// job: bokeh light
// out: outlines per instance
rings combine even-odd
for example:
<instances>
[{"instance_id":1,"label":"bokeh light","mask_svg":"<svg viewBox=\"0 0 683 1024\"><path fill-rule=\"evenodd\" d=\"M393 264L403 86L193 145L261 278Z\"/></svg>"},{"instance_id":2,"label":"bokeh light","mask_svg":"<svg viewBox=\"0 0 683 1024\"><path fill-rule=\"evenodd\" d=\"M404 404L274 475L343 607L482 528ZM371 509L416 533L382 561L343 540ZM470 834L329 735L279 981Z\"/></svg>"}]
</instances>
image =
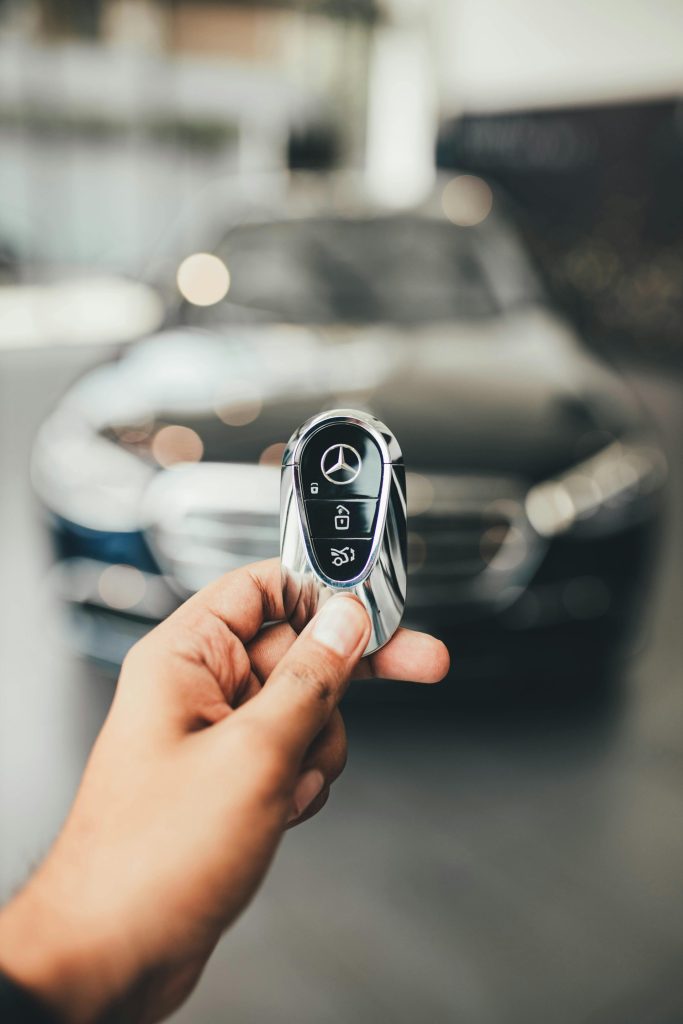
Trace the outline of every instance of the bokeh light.
<instances>
[{"instance_id":1,"label":"bokeh light","mask_svg":"<svg viewBox=\"0 0 683 1024\"><path fill-rule=\"evenodd\" d=\"M177 285L180 292L187 301L196 306L209 306L220 302L227 294L230 287L230 274L224 262L213 254L200 252L191 255L185 258L180 265L177 272Z\"/></svg>"},{"instance_id":2,"label":"bokeh light","mask_svg":"<svg viewBox=\"0 0 683 1024\"><path fill-rule=\"evenodd\" d=\"M113 428L114 432L121 442L126 445L135 446L146 444L149 440L152 428L150 423L144 424L129 424Z\"/></svg>"},{"instance_id":3,"label":"bokeh light","mask_svg":"<svg viewBox=\"0 0 683 1024\"><path fill-rule=\"evenodd\" d=\"M265 448L258 459L260 465L269 466L281 466L282 459L286 446L285 442L276 442Z\"/></svg>"},{"instance_id":4,"label":"bokeh light","mask_svg":"<svg viewBox=\"0 0 683 1024\"><path fill-rule=\"evenodd\" d=\"M179 425L170 425L162 428L155 434L151 447L152 455L159 464L166 468L179 463L196 462L201 460L204 448L203 443L199 435L191 428Z\"/></svg>"},{"instance_id":5,"label":"bokeh light","mask_svg":"<svg viewBox=\"0 0 683 1024\"><path fill-rule=\"evenodd\" d=\"M409 531L407 538L408 566L408 572L414 572L421 568L425 563L427 556L427 544L423 535L413 531Z\"/></svg>"},{"instance_id":6,"label":"bokeh light","mask_svg":"<svg viewBox=\"0 0 683 1024\"><path fill-rule=\"evenodd\" d=\"M429 510L432 506L434 499L434 487L431 481L426 477L420 474L413 472L406 472L406 479L407 505L409 515L419 515Z\"/></svg>"},{"instance_id":7,"label":"bokeh light","mask_svg":"<svg viewBox=\"0 0 683 1024\"><path fill-rule=\"evenodd\" d=\"M216 414L223 423L230 426L239 427L247 425L257 419L263 409L263 403L260 397L252 395L237 400L221 407L216 408Z\"/></svg>"},{"instance_id":8,"label":"bokeh light","mask_svg":"<svg viewBox=\"0 0 683 1024\"><path fill-rule=\"evenodd\" d=\"M463 174L452 178L445 186L442 195L442 206L444 214L453 224L463 227L474 226L484 221L491 211L493 204L493 195L490 187L483 179L473 175Z\"/></svg>"},{"instance_id":9,"label":"bokeh light","mask_svg":"<svg viewBox=\"0 0 683 1024\"><path fill-rule=\"evenodd\" d=\"M131 608L138 604L145 595L146 587L146 581L143 573L135 567L123 564L115 564L106 567L100 575L98 582L99 595L106 604L115 609L123 610Z\"/></svg>"}]
</instances>

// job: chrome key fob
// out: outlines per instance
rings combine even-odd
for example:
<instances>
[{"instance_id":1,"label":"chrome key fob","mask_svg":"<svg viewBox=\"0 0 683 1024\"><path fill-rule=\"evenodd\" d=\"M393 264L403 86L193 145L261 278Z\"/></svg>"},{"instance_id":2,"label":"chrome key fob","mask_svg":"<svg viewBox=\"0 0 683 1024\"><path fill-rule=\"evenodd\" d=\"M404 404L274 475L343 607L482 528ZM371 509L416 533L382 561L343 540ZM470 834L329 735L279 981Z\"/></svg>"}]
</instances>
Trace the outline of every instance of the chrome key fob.
<instances>
[{"instance_id":1,"label":"chrome key fob","mask_svg":"<svg viewBox=\"0 0 683 1024\"><path fill-rule=\"evenodd\" d=\"M292 436L284 452L281 479L281 556L285 609L295 628L300 629L333 593L343 591L354 594L366 608L373 627L365 655L382 647L396 631L403 613L406 593L406 512L405 479L402 454L395 437L384 424L365 412L342 409L319 414L305 422Z\"/></svg>"}]
</instances>

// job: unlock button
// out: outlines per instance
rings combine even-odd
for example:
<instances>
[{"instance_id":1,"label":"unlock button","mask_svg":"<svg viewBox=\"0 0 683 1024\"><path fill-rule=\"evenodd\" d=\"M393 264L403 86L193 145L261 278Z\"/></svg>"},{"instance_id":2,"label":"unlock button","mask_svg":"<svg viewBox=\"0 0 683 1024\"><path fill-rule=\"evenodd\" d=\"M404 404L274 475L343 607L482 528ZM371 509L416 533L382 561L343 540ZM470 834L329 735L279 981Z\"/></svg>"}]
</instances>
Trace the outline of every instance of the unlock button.
<instances>
[{"instance_id":1,"label":"unlock button","mask_svg":"<svg viewBox=\"0 0 683 1024\"><path fill-rule=\"evenodd\" d=\"M373 500L348 499L344 501L337 501L329 499L309 500L305 502L311 536L315 538L366 537L371 536L376 510L377 502Z\"/></svg>"},{"instance_id":2,"label":"unlock button","mask_svg":"<svg viewBox=\"0 0 683 1024\"><path fill-rule=\"evenodd\" d=\"M335 530L340 532L349 530L350 526L350 511L347 507L340 504L336 509L336 513L334 519L334 526Z\"/></svg>"}]
</instances>

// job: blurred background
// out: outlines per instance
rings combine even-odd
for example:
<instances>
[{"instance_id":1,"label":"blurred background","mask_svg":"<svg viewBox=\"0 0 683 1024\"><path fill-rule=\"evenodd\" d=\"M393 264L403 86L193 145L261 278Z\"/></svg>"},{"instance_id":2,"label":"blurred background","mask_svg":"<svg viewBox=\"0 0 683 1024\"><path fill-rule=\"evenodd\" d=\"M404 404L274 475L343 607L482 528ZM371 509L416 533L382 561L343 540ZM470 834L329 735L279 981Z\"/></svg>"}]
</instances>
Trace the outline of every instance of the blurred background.
<instances>
[{"instance_id":1,"label":"blurred background","mask_svg":"<svg viewBox=\"0 0 683 1024\"><path fill-rule=\"evenodd\" d=\"M436 690L375 683L354 688L346 704L351 760L323 815L287 838L260 898L218 948L203 981L175 1021L396 1022L666 1024L683 1018L683 644L679 622L683 606L683 6L673 0L552 4L530 0L311 0L231 3L208 0L1 0L0 5L0 608L0 899L7 898L44 854L66 812L128 646L196 589L229 568L278 552L279 463L286 438L308 415L337 406L367 409L386 421L402 443L408 474L410 577L406 622L439 634L453 651L452 675Z\"/></svg>"}]
</instances>

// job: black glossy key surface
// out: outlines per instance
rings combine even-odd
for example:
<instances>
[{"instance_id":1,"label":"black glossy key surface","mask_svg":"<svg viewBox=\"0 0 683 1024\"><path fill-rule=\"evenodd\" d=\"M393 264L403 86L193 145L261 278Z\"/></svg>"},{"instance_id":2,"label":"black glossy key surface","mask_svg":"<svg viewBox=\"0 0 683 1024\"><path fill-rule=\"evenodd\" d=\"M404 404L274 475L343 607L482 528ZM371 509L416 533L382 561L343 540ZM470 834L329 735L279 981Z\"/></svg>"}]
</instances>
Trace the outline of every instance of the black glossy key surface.
<instances>
[{"instance_id":1,"label":"black glossy key surface","mask_svg":"<svg viewBox=\"0 0 683 1024\"><path fill-rule=\"evenodd\" d=\"M300 459L300 477L303 499L321 498L332 499L343 502L345 498L359 497L378 498L381 488L383 468L380 449L367 431L360 427L346 423L342 424L331 423L314 433L306 443Z\"/></svg>"},{"instance_id":2,"label":"black glossy key surface","mask_svg":"<svg viewBox=\"0 0 683 1024\"><path fill-rule=\"evenodd\" d=\"M345 501L328 499L309 499L305 503L310 535L314 538L330 538L337 539L371 537L377 506L377 500L346 499Z\"/></svg>"},{"instance_id":3,"label":"black glossy key surface","mask_svg":"<svg viewBox=\"0 0 683 1024\"><path fill-rule=\"evenodd\" d=\"M342 582L346 582L361 573L369 557L372 539L327 539L314 539L312 542L319 565L323 572L332 579Z\"/></svg>"}]
</instances>

